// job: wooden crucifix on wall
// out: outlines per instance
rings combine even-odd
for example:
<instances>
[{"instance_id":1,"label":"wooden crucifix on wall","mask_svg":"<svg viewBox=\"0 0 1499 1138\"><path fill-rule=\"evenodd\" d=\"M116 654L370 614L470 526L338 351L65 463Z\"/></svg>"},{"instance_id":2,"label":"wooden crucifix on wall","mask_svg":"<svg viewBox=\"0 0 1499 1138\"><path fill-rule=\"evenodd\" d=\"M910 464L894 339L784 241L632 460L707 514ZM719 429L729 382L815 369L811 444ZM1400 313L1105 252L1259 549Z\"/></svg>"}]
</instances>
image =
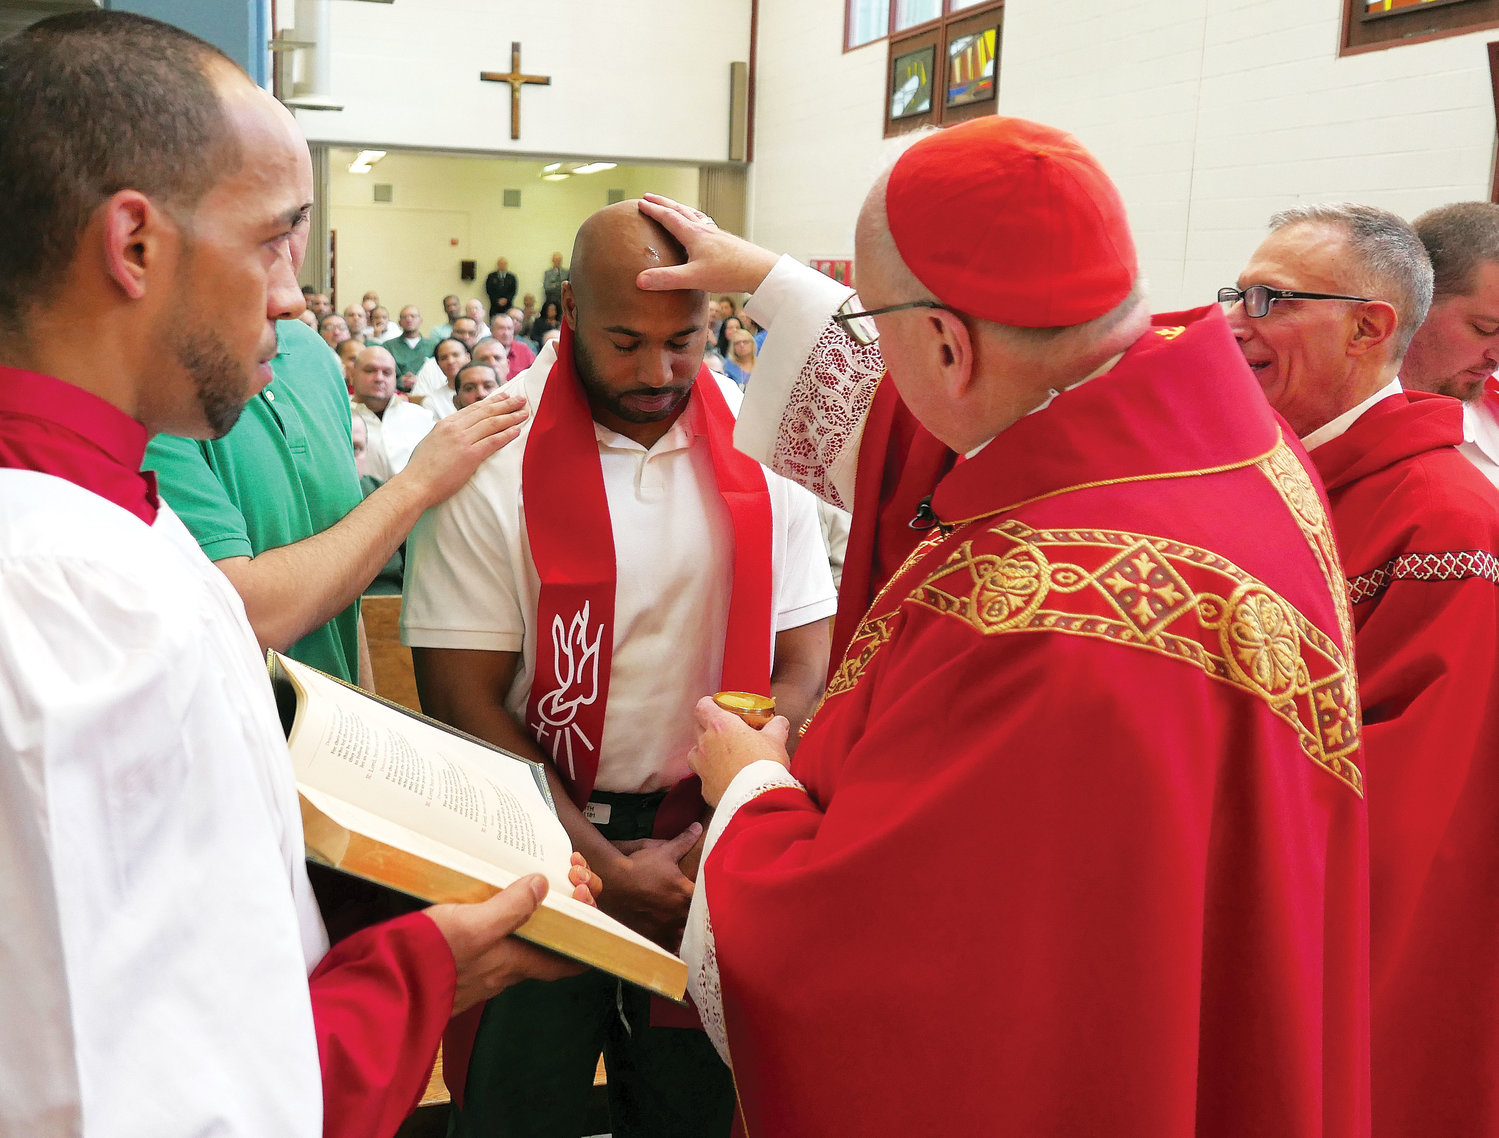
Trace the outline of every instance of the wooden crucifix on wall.
<instances>
[{"instance_id":1,"label":"wooden crucifix on wall","mask_svg":"<svg viewBox=\"0 0 1499 1138\"><path fill-rule=\"evenodd\" d=\"M520 136L520 97L522 85L527 84L550 85L551 76L534 76L521 73L520 57L521 53L521 44L517 41L512 41L512 64L510 73L481 72L480 77L483 81L510 83L512 95L511 139L518 140Z\"/></svg>"}]
</instances>

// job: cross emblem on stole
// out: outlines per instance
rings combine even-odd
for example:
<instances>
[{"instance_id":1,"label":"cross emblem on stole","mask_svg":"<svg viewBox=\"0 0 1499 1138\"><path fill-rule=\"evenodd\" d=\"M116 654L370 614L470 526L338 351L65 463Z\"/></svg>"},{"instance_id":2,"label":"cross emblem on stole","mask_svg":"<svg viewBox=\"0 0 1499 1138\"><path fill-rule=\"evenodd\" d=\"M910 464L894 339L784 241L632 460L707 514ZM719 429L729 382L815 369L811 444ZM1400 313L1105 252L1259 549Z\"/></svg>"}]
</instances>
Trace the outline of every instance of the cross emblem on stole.
<instances>
[{"instance_id":1,"label":"cross emblem on stole","mask_svg":"<svg viewBox=\"0 0 1499 1138\"><path fill-rule=\"evenodd\" d=\"M520 96L522 85L527 84L550 85L551 76L537 76L522 74L520 65L521 45L518 41L512 41L512 64L510 73L481 72L480 77L482 81L510 83L512 96L511 140L518 140L520 135Z\"/></svg>"}]
</instances>

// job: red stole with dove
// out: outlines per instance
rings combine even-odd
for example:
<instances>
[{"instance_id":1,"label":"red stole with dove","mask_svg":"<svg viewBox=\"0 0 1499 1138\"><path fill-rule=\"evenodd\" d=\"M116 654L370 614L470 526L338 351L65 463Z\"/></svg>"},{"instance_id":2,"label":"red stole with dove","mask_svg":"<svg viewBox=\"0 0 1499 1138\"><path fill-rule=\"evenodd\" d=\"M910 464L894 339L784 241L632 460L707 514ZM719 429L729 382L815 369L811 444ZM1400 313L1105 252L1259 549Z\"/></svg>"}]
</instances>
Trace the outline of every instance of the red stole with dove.
<instances>
[{"instance_id":1,"label":"red stole with dove","mask_svg":"<svg viewBox=\"0 0 1499 1138\"><path fill-rule=\"evenodd\" d=\"M586 805L597 776L610 678L616 578L615 548L593 417L573 363L572 329L564 323L557 356L535 413L523 460L522 487L529 543L540 580L535 667L527 707L526 726L547 753L578 807ZM765 474L759 463L732 449L733 416L710 370L700 367L690 398L701 402L717 488L729 512L734 549L731 594L720 685L726 689L769 693L772 642L771 583L771 508ZM676 784L657 813L657 837L673 837L699 818L704 808L696 776ZM682 629L682 636L701 635L701 629Z\"/></svg>"}]
</instances>

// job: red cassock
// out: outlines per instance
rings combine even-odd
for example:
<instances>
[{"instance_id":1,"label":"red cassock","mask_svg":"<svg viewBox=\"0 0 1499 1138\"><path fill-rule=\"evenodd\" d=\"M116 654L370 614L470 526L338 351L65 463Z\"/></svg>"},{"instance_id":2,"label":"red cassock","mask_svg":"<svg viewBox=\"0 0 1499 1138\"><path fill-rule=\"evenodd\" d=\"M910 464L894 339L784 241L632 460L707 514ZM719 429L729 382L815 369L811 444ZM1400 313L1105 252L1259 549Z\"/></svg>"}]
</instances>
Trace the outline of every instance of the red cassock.
<instances>
[{"instance_id":1,"label":"red cassock","mask_svg":"<svg viewBox=\"0 0 1499 1138\"><path fill-rule=\"evenodd\" d=\"M308 979L323 1082L325 1138L389 1138L415 1108L427 1085L441 1038L452 1014L456 975L453 955L437 926L425 914L416 913L360 931L332 946Z\"/></svg>"},{"instance_id":2,"label":"red cassock","mask_svg":"<svg viewBox=\"0 0 1499 1138\"><path fill-rule=\"evenodd\" d=\"M1368 1134L1367 845L1347 607L1324 506L1291 433L1270 413L1217 308L1161 318L1110 373L1069 392L939 478L930 506L945 525L914 552L861 622L792 764L806 790L771 789L739 809L718 839L702 872L727 1032L748 1135L1350 1136ZM859 486L902 480L883 444L923 435L900 406L885 425L865 427Z\"/></svg>"},{"instance_id":3,"label":"red cassock","mask_svg":"<svg viewBox=\"0 0 1499 1138\"><path fill-rule=\"evenodd\" d=\"M1499 491L1455 449L1463 437L1460 403L1445 397L1409 394L1385 399L1361 416L1344 435L1317 448L1312 457L1326 484L1353 603L1370 802L1374 1131L1376 1135L1499 1135L1499 639Z\"/></svg>"}]
</instances>

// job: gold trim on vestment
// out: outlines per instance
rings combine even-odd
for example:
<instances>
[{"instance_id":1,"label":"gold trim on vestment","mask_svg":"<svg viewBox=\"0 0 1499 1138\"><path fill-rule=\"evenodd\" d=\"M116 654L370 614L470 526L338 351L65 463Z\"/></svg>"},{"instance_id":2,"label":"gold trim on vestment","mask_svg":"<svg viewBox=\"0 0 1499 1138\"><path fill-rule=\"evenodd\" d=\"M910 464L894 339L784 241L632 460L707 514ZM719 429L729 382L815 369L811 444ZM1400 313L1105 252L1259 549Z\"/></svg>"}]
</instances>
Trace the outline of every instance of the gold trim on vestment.
<instances>
[{"instance_id":1,"label":"gold trim on vestment","mask_svg":"<svg viewBox=\"0 0 1499 1138\"><path fill-rule=\"evenodd\" d=\"M1162 481L1204 475L1223 473L1263 464L1285 445L1278 439L1275 447L1261 455L1244 460L1208 468L1119 477L1075 484L1053 490L966 518L949 521L943 518L940 523L950 529L1002 513L1008 513L1016 509L1061 495L1078 491L1150 481Z\"/></svg>"},{"instance_id":2,"label":"gold trim on vestment","mask_svg":"<svg viewBox=\"0 0 1499 1138\"><path fill-rule=\"evenodd\" d=\"M1037 530L1011 518L950 538L954 548L895 605L883 604L884 590L857 629L824 697L824 702L853 689L893 633L907 603L962 621L980 635L1052 632L1105 640L1175 658L1256 698L1296 733L1306 756L1362 797L1363 775L1353 760L1359 745L1359 715L1353 673L1343 648L1272 589L1218 554L1167 538L1122 531L1079 529ZM1295 455L1283 444L1256 463L1282 494L1327 575L1337 555L1319 498ZM1330 586L1346 643L1352 644L1347 601L1341 588ZM924 541L892 583L944 539Z\"/></svg>"},{"instance_id":3,"label":"gold trim on vestment","mask_svg":"<svg viewBox=\"0 0 1499 1138\"><path fill-rule=\"evenodd\" d=\"M1333 530L1319 495L1304 466L1291 450L1282 443L1259 467L1287 504L1318 564L1331 595L1345 651L1351 653L1356 640L1351 614L1351 601L1343 575L1342 561ZM1349 661L1349 676L1354 688L1356 722L1361 722L1357 700L1356 667Z\"/></svg>"}]
</instances>

